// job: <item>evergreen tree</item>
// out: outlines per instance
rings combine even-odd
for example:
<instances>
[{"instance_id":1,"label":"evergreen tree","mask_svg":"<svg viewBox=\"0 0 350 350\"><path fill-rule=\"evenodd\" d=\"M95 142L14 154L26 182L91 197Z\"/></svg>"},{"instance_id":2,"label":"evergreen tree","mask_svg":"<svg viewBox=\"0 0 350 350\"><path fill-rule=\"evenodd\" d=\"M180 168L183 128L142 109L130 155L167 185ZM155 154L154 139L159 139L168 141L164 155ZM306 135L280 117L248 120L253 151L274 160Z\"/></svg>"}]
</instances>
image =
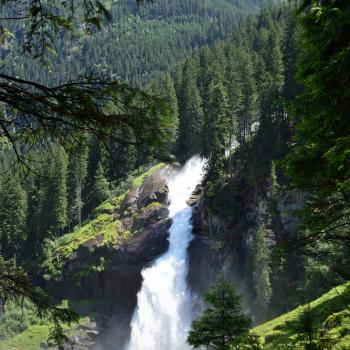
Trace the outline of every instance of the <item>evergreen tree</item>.
<instances>
[{"instance_id":1,"label":"evergreen tree","mask_svg":"<svg viewBox=\"0 0 350 350\"><path fill-rule=\"evenodd\" d=\"M214 55L212 50L207 46L200 51L199 57L199 62L200 66L199 75L199 90L202 98L203 104L203 111L205 115L207 112L207 107L209 100L210 96L209 91L209 86L213 78L214 73L213 72L213 67Z\"/></svg>"},{"instance_id":2,"label":"evergreen tree","mask_svg":"<svg viewBox=\"0 0 350 350\"><path fill-rule=\"evenodd\" d=\"M179 135L178 139L177 152L182 159L186 159L193 154L200 153L201 149L201 134L204 116L202 106L202 100L197 86L196 79L195 65L193 61L187 61L187 62L184 68L184 75L182 84L183 104L180 112Z\"/></svg>"},{"instance_id":3,"label":"evergreen tree","mask_svg":"<svg viewBox=\"0 0 350 350\"><path fill-rule=\"evenodd\" d=\"M88 149L86 145L81 145L80 149L70 155L69 159L68 168L68 231L72 230L77 223L80 228L82 219L82 209L83 205L82 198L83 189L84 187L87 174L87 163Z\"/></svg>"},{"instance_id":4,"label":"evergreen tree","mask_svg":"<svg viewBox=\"0 0 350 350\"><path fill-rule=\"evenodd\" d=\"M242 85L241 84L243 97L242 109L239 111L237 120L238 132L238 140L241 145L245 144L251 133L252 125L257 119L257 95L256 84L254 76L254 69L250 55L246 52L242 51L240 57L240 63L241 67L240 70Z\"/></svg>"},{"instance_id":5,"label":"evergreen tree","mask_svg":"<svg viewBox=\"0 0 350 350\"><path fill-rule=\"evenodd\" d=\"M94 192L94 197L96 200L96 205L100 204L101 203L108 198L109 194L109 184L106 178L105 179L103 168L101 162L100 162L97 167L97 168L94 180L95 185Z\"/></svg>"},{"instance_id":6,"label":"evergreen tree","mask_svg":"<svg viewBox=\"0 0 350 350\"><path fill-rule=\"evenodd\" d=\"M237 127L238 113L242 110L244 97L242 89L242 77L240 73L239 66L239 57L236 52L242 49L233 44L230 44L227 51L229 56L228 63L228 67L226 83L226 87L228 95L230 107L230 126L229 130L230 146L233 149L237 142Z\"/></svg>"},{"instance_id":7,"label":"evergreen tree","mask_svg":"<svg viewBox=\"0 0 350 350\"><path fill-rule=\"evenodd\" d=\"M350 143L350 120L349 116L350 104L349 92L350 88L350 81L348 77L350 57L348 34L350 30L350 2L345 0L331 1L304 0L300 9L301 21L300 47L301 53L298 61L297 72L298 79L303 87L303 91L294 104L294 110L297 123L297 131L293 141L292 149L285 164L287 173L291 177L293 185L312 194L305 206L304 225L312 235L309 241L314 242L319 239L328 243L332 241L338 246L332 249L343 249L343 244L349 245L349 229L350 225L349 214L350 192L349 188L350 176L350 159L349 155ZM349 259L347 265L349 270Z\"/></svg>"},{"instance_id":8,"label":"evergreen tree","mask_svg":"<svg viewBox=\"0 0 350 350\"><path fill-rule=\"evenodd\" d=\"M170 132L172 133L171 139L175 143L177 136L179 124L179 109L178 102L175 89L175 85L173 80L170 74L166 74L158 80L153 82L150 87L153 93L162 98L166 101L170 110L171 120L171 128Z\"/></svg>"},{"instance_id":9,"label":"evergreen tree","mask_svg":"<svg viewBox=\"0 0 350 350\"><path fill-rule=\"evenodd\" d=\"M230 139L230 135L229 131L231 127L230 122L230 118L229 103L226 91L222 82L213 80L210 84L209 89L209 93L210 99L208 104L208 108L203 129L203 156L208 159L212 173L215 177L219 175L223 167L224 163L225 153L229 146Z\"/></svg>"},{"instance_id":10,"label":"evergreen tree","mask_svg":"<svg viewBox=\"0 0 350 350\"><path fill-rule=\"evenodd\" d=\"M231 285L220 279L217 284L213 287L205 294L204 299L207 304L207 308L203 313L199 320L193 321L187 340L189 344L196 348L204 346L208 349L226 350L230 350L230 344L247 335L251 325L251 321L249 317L243 313L241 306L241 297L237 295Z\"/></svg>"},{"instance_id":11,"label":"evergreen tree","mask_svg":"<svg viewBox=\"0 0 350 350\"><path fill-rule=\"evenodd\" d=\"M42 239L55 237L63 234L65 229L67 226L67 206L68 202L67 195L67 172L68 160L64 149L58 146L53 148L51 152L47 155L54 157L50 162L50 166L45 183L45 189L42 213L42 222L41 235Z\"/></svg>"},{"instance_id":12,"label":"evergreen tree","mask_svg":"<svg viewBox=\"0 0 350 350\"><path fill-rule=\"evenodd\" d=\"M45 187L44 186L44 181L45 179L41 176L37 176L31 172L27 178L26 190L28 195L28 213L26 227L27 227L26 248L26 254L30 256L36 256L39 254L43 238L41 234L41 229L43 217L42 212L43 208Z\"/></svg>"},{"instance_id":13,"label":"evergreen tree","mask_svg":"<svg viewBox=\"0 0 350 350\"><path fill-rule=\"evenodd\" d=\"M96 199L94 195L95 191L95 182L96 172L99 164L102 164L101 149L100 141L96 138L92 137L89 144L88 161L87 171L86 184L83 190L83 204L84 202L83 211L83 218L87 217L90 212L96 207Z\"/></svg>"},{"instance_id":14,"label":"evergreen tree","mask_svg":"<svg viewBox=\"0 0 350 350\"><path fill-rule=\"evenodd\" d=\"M6 176L7 175L1 177L0 184L0 223L1 221L0 230L0 256L3 256L5 259L12 258L14 254L23 254L24 243L26 238L26 227L27 205L27 196L20 182L18 175Z\"/></svg>"},{"instance_id":15,"label":"evergreen tree","mask_svg":"<svg viewBox=\"0 0 350 350\"><path fill-rule=\"evenodd\" d=\"M270 255L266 237L265 229L261 225L257 231L257 235L254 243L253 260L253 274L252 278L255 291L257 299L257 313L261 319L262 318L268 307L269 302L272 295L272 292L270 280Z\"/></svg>"}]
</instances>

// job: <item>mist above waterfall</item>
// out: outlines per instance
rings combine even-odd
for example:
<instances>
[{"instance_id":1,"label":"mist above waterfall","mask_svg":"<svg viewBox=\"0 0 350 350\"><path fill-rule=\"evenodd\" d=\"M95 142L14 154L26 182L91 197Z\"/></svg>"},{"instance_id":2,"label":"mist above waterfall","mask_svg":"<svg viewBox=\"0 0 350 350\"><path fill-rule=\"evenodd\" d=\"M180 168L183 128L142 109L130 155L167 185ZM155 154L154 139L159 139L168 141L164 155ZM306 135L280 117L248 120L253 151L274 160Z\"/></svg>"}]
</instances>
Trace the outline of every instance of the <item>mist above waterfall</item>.
<instances>
[{"instance_id":1,"label":"mist above waterfall","mask_svg":"<svg viewBox=\"0 0 350 350\"><path fill-rule=\"evenodd\" d=\"M199 157L192 157L183 168L171 176L168 181L170 204L170 215L173 220L169 237L169 250L155 261L153 265L143 270L142 274L143 280L142 287L137 297L137 306L131 324L131 334L130 341L124 350L185 350L190 348L186 343L187 335L192 319L191 295L187 286L188 263L187 258L187 249L192 238L191 208L185 203L196 186L201 181L203 164Z\"/></svg>"}]
</instances>

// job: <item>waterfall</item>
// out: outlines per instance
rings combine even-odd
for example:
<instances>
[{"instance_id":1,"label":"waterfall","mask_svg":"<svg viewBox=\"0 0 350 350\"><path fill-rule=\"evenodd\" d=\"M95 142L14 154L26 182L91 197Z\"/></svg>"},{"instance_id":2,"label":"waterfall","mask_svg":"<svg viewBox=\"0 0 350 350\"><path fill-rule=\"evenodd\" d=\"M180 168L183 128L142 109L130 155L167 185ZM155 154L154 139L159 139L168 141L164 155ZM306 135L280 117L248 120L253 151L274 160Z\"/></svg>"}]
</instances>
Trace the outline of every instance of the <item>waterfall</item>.
<instances>
[{"instance_id":1,"label":"waterfall","mask_svg":"<svg viewBox=\"0 0 350 350\"><path fill-rule=\"evenodd\" d=\"M186 163L184 167L169 179L168 184L171 203L169 207L170 216L173 220L169 237L169 250L155 261L153 265L143 270L142 274L143 280L142 287L137 297L138 304L131 322L131 340L124 350L185 350L190 348L186 343L187 334L192 320L191 296L187 286L188 265L187 260L187 249L192 238L191 208L185 203L201 179L203 165L199 157L193 157Z\"/></svg>"}]
</instances>

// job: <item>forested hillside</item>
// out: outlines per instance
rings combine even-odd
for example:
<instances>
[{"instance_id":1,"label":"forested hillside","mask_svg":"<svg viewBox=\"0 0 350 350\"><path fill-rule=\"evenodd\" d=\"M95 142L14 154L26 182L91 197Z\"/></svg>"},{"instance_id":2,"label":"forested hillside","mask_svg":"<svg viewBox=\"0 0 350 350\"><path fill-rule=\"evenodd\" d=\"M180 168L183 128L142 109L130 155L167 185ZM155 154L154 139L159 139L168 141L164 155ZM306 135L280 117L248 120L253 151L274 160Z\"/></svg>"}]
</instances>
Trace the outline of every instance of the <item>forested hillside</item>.
<instances>
[{"instance_id":1,"label":"forested hillside","mask_svg":"<svg viewBox=\"0 0 350 350\"><path fill-rule=\"evenodd\" d=\"M263 11L226 42L217 44L211 49L207 47L176 69L173 75L179 111L179 134L177 144L177 154L180 159L186 159L193 154L200 153L207 159L203 206L201 210L206 221L200 229L205 232L209 230L231 247L231 254L238 254L241 268L241 276L249 291L250 307L258 319L265 319L269 313L275 314L295 304L297 296L281 290L281 280L291 290L295 290L302 277L300 254L295 251L281 258L271 256L274 244L290 240L298 228L283 227L283 219L280 207L284 205L283 198L288 192L288 181L278 162L287 154L293 129L292 120L288 118L287 107L300 89L295 79L297 49L296 44L296 17L291 6L278 6Z\"/></svg>"},{"instance_id":2,"label":"forested hillside","mask_svg":"<svg viewBox=\"0 0 350 350\"><path fill-rule=\"evenodd\" d=\"M146 336L148 349L179 349L179 334L187 339L188 345L216 350L325 350L349 348L349 283L350 127L349 123L350 3L346 0L271 1L267 0L176 0L95 2L87 0L88 10L81 22L70 16L65 0L61 8L39 7L35 1L14 23L10 16L20 16L3 3L4 19L1 28L0 119L0 281L0 346L20 348L22 340L35 350L44 338L30 333L37 327L52 339L54 350L75 341L83 349L113 350L116 346L129 350L128 339L135 335L140 349ZM191 170L200 181L190 197L177 212L176 196L191 178ZM80 318L73 310L95 321L73 329L68 325ZM13 324L23 309L24 326ZM51 28L57 36L52 42L45 36ZM175 333L169 344L163 327ZM186 173L182 179L168 187L170 181ZM189 324L203 311L188 333ZM184 321L186 315L186 330L181 332ZM167 301L173 306L169 315ZM40 37L31 43L31 35ZM199 173L204 164L202 179Z\"/></svg>"},{"instance_id":3,"label":"forested hillside","mask_svg":"<svg viewBox=\"0 0 350 350\"><path fill-rule=\"evenodd\" d=\"M264 3L260 1L234 1L208 2L178 1L173 2L159 1L138 6L134 1L123 1L110 4L111 19L101 31L94 31L89 36L79 29L54 41L54 46L45 58L47 65L26 55L18 55L23 34L22 22L11 23L9 28L13 31L1 53L1 63L7 74L49 85L59 84L85 76L101 77L111 79L117 78L124 82L139 86L149 83L150 79L169 69L205 44L211 45L217 40L226 38L243 23L248 14ZM34 150L23 170L6 172L11 165L6 143L2 147L2 167L6 173L1 180L1 206L6 209L1 214L3 223L1 237L2 252L6 258L12 257L16 251L17 259L32 257L39 256L44 241L70 231L88 217L90 211L103 201L130 173L151 160L147 153L158 153L161 157L174 152L173 145L178 128L177 108L171 105L172 119L168 134L169 140L166 150L153 152L138 145L133 132L129 126L124 126L113 138L120 142L108 141L103 144L96 138L89 136L83 141L74 139L75 146L47 145L44 153ZM171 98L174 89L172 81L164 80L164 98ZM153 95L159 95L159 90L153 90ZM10 113L5 108L2 113ZM15 211L18 217L12 216Z\"/></svg>"},{"instance_id":4,"label":"forested hillside","mask_svg":"<svg viewBox=\"0 0 350 350\"><path fill-rule=\"evenodd\" d=\"M160 72L165 72L185 58L190 56L200 47L206 44L211 45L217 40L226 38L243 22L245 17L267 2L263 0L242 1L238 0L202 1L198 2L190 0L180 1L170 1L163 0L152 3L144 2L142 6L138 5L133 0L114 1L110 5L110 22L106 21L104 28L100 31L95 31L88 36L78 27L75 33L62 37L54 43L54 51L50 56L48 69L43 68L40 62L35 62L29 57L18 58L16 50L12 50L12 45L16 46L16 40L11 39L1 54L2 63L9 74L16 74L23 78L31 78L39 82L54 84L73 79L91 72L119 79L132 85L143 86ZM22 37L21 24L13 29L18 40Z\"/></svg>"},{"instance_id":5,"label":"forested hillside","mask_svg":"<svg viewBox=\"0 0 350 350\"><path fill-rule=\"evenodd\" d=\"M238 254L237 264L241 266L239 278L248 290L247 295L249 306L257 320L263 320L320 295L339 283L346 281L349 264L341 227L349 225L343 218L347 217L346 200L340 195L331 192L334 187L327 188L327 196L340 198L337 208L331 206L324 213L325 217L321 219L311 211L316 210L323 212L325 203L316 195L310 197L310 187L295 186L294 181L305 184L298 174L289 172L292 164L302 171L309 166L306 161L301 165L290 154L297 126L297 117L294 121L291 117L297 107L301 114L304 103L312 110L307 101L294 102L304 89L296 77L299 51L297 40L300 29L294 7L286 4L264 10L237 32L227 42L215 44L213 48L205 48L184 63L176 67L172 76L175 88L179 117L179 130L176 153L179 159L186 159L194 154L200 154L206 158L206 176L203 183L204 197L200 213L202 222L198 230L210 233L230 247L228 254ZM312 231L317 227L321 232L331 230L338 225L341 231L336 236L313 241ZM309 151L305 150L296 157L307 155ZM163 90L164 83L159 83L158 89ZM304 171L306 178L311 175ZM304 202L309 204L303 209Z\"/></svg>"}]
</instances>

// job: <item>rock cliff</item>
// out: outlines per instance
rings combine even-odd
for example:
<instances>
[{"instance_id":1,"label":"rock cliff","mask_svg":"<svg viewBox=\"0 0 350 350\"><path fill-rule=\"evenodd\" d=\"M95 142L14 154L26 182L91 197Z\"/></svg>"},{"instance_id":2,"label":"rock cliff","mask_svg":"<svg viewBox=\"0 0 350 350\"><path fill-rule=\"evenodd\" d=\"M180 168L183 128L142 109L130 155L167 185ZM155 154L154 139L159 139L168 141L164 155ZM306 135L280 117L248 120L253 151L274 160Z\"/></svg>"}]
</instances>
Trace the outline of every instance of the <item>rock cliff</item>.
<instances>
[{"instance_id":1,"label":"rock cliff","mask_svg":"<svg viewBox=\"0 0 350 350\"><path fill-rule=\"evenodd\" d=\"M117 231L115 239L106 244L105 238L98 235L87 240L76 248L63 264L61 274L55 281L51 281L48 286L54 293L58 299L68 299L72 307L81 314L92 316L96 322L93 329L75 336L73 342L79 345L79 349L94 349L113 350L122 349L129 332L130 321L137 302L136 297L142 283L141 270L156 258L168 249L168 230L171 224L168 214L168 192L166 184L166 178L169 171L169 167L163 167L144 177L140 183L133 185L123 198L122 202L115 208L108 207L107 211L111 221L116 222L112 229Z\"/></svg>"},{"instance_id":2,"label":"rock cliff","mask_svg":"<svg viewBox=\"0 0 350 350\"><path fill-rule=\"evenodd\" d=\"M257 187L248 189L242 198L227 199L219 206L224 207L225 215L221 214L219 210L213 210L206 202L206 198L201 188L196 189L193 196L193 228L195 236L189 248L189 283L192 290L197 294L201 295L221 276L233 283L238 291L245 296L246 307L254 317L255 311L255 295L252 283L252 259L254 242L259 227L263 225L265 230L271 255L271 282L273 293L269 309L265 315L266 319L290 307L286 301L290 287L297 279L297 265L302 262L297 251L291 254L283 261L279 260L273 261L274 249L278 243L282 243L296 236L300 220L295 213L303 204L303 196L293 191L288 190L287 186L281 187L272 196L271 185L268 180L262 182ZM233 203L236 199L240 203ZM215 195L220 197L220 192ZM217 202L221 198L216 198Z\"/></svg>"}]
</instances>

